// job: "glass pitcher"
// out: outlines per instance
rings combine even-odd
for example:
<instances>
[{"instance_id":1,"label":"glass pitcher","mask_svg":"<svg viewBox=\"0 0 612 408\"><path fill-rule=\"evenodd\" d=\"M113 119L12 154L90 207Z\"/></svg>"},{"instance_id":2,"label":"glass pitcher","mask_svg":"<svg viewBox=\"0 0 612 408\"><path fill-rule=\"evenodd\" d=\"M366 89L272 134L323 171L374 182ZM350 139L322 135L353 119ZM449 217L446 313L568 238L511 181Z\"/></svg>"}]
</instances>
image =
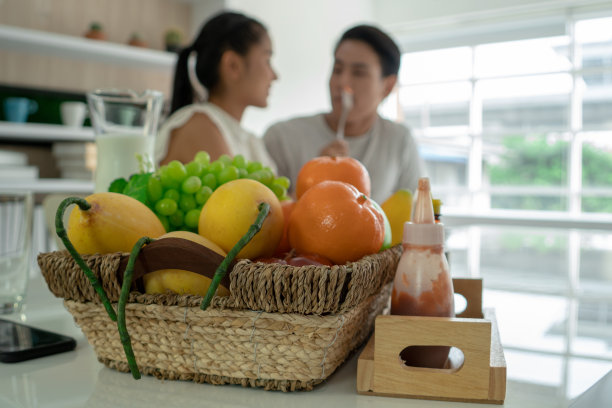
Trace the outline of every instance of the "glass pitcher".
<instances>
[{"instance_id":1,"label":"glass pitcher","mask_svg":"<svg viewBox=\"0 0 612 408\"><path fill-rule=\"evenodd\" d=\"M139 172L140 168L138 154L145 163L152 163L155 139L163 101L163 95L160 91L148 90L140 94L130 90L97 90L87 94L87 98L94 131L97 150L97 162L94 179L94 193L107 191L112 181L121 177L128 179L130 175Z\"/></svg>"}]
</instances>

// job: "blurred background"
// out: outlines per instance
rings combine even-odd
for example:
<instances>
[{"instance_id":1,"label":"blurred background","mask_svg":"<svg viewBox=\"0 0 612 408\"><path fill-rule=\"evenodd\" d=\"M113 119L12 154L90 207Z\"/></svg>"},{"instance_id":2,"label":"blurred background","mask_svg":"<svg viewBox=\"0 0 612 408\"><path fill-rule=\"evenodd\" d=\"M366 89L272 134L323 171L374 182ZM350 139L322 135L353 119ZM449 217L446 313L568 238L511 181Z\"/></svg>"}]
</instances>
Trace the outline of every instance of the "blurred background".
<instances>
[{"instance_id":1,"label":"blurred background","mask_svg":"<svg viewBox=\"0 0 612 408\"><path fill-rule=\"evenodd\" d=\"M589 0L427 0L213 0L209 1L167 0L0 0L0 100L17 96L36 100L38 108L21 127L0 116L0 188L26 188L36 191L40 203L46 194L59 192L86 193L91 191L93 133L86 118L84 128L69 129L61 125L59 106L64 101L85 101L85 92L98 88L158 89L169 99L175 58L173 50L189 43L207 17L226 7L255 16L268 26L274 45L273 65L281 78L273 85L268 109L248 109L242 123L260 136L270 124L283 119L322 111L330 107L327 84L331 70L333 45L347 27L364 22L378 25L395 37L403 52L399 84L380 109L382 115L410 126L426 162L435 197L443 199L442 220L447 226L447 246L453 275L485 278L485 303L496 307L511 378L541 385L544 394L561 400L574 397L612 367L612 2ZM55 243L45 228L43 209L38 206L38 250L53 250ZM91 41L95 36L104 35L104 41Z\"/></svg>"}]
</instances>

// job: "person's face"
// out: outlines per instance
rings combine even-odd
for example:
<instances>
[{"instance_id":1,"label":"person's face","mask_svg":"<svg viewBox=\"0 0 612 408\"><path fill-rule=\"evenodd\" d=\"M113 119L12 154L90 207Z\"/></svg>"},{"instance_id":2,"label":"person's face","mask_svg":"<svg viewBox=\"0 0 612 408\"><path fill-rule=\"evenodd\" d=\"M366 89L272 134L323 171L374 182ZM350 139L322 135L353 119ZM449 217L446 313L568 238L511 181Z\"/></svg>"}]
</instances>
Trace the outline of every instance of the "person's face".
<instances>
[{"instance_id":1,"label":"person's face","mask_svg":"<svg viewBox=\"0 0 612 408\"><path fill-rule=\"evenodd\" d=\"M345 40L337 48L332 72L329 82L330 94L333 114L339 116L342 110L342 102L341 95L343 88L347 86L352 89L354 100L353 107L348 116L348 120L374 114L381 101L386 97L393 87L396 76L392 75L386 77L382 77L382 69L379 57L367 43L356 40Z\"/></svg>"},{"instance_id":2,"label":"person's face","mask_svg":"<svg viewBox=\"0 0 612 408\"><path fill-rule=\"evenodd\" d=\"M247 105L262 107L266 107L272 81L276 80L278 77L271 65L272 49L271 41L268 35L264 34L260 42L251 46L250 50L244 58L245 63L245 67L240 86L242 90Z\"/></svg>"}]
</instances>

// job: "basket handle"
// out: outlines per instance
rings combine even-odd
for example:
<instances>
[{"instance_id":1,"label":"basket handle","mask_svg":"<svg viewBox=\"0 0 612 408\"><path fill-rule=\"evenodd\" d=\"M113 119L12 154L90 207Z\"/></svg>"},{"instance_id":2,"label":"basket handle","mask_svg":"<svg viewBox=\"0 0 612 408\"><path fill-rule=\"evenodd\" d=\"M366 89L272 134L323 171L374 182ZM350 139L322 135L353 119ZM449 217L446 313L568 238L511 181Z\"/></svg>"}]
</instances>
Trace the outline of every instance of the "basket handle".
<instances>
[{"instance_id":1,"label":"basket handle","mask_svg":"<svg viewBox=\"0 0 612 408\"><path fill-rule=\"evenodd\" d=\"M132 280L132 289L144 291L139 286L141 278L148 273L164 269L178 269L192 272L206 277L212 280L215 272L224 259L222 255L200 244L181 238L168 237L156 240L142 248L135 262ZM122 255L117 273L118 281L122 283L123 275L128 263L129 255ZM229 288L230 282L229 275L225 275L220 284ZM236 261L232 261L228 270L233 270Z\"/></svg>"}]
</instances>

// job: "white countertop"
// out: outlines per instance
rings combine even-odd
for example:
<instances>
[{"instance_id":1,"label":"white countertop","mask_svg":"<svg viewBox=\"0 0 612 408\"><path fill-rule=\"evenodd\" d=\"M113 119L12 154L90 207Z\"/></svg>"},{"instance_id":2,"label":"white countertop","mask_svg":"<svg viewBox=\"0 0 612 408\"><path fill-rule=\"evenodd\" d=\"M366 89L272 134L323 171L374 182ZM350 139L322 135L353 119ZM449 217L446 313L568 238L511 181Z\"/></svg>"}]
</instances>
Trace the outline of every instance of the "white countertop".
<instances>
[{"instance_id":1,"label":"white countertop","mask_svg":"<svg viewBox=\"0 0 612 408\"><path fill-rule=\"evenodd\" d=\"M28 293L28 302L21 316L11 315L2 317L15 320L24 319L27 324L72 336L77 339L77 347L74 351L14 364L0 364L0 408L73 407L175 407L198 406L233 407L435 407L482 407L487 405L365 396L356 394L356 370L358 353L354 355L325 382L309 392L282 393L232 386L217 386L187 382L160 380L146 376L136 382L129 374L113 371L98 362L92 349L70 315L63 307L61 300L52 297L41 277L31 281ZM556 370L542 363L551 357L549 353L517 350L506 350L508 377L505 407L530 408L565 407L612 369L612 362L605 360L598 361L594 369L566 359L560 359L567 366L563 376ZM502 311L498 316L499 327L503 329L505 321L510 321L508 314Z\"/></svg>"}]
</instances>

